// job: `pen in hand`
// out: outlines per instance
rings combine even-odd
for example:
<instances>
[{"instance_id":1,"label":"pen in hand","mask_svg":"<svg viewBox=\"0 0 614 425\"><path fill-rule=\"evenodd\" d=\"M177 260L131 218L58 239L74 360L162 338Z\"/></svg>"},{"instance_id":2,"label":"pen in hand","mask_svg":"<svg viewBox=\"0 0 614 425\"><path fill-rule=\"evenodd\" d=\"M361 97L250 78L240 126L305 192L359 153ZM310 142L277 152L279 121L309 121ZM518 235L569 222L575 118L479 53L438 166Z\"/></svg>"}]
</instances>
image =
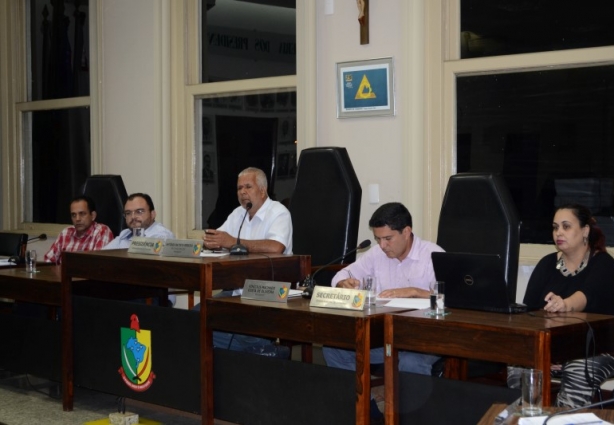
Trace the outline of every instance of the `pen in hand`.
<instances>
[{"instance_id":1,"label":"pen in hand","mask_svg":"<svg viewBox=\"0 0 614 425\"><path fill-rule=\"evenodd\" d=\"M350 270L347 270L348 274L351 280L352 279L357 280L353 275ZM360 282L356 288L359 289L360 289Z\"/></svg>"}]
</instances>

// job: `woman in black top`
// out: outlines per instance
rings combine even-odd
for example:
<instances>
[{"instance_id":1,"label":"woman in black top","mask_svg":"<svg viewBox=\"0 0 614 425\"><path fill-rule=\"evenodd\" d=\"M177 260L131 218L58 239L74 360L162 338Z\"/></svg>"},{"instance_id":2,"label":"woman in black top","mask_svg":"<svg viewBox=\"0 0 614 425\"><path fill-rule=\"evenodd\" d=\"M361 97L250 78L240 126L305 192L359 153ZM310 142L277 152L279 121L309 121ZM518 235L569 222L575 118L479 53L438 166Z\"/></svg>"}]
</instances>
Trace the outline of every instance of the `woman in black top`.
<instances>
[{"instance_id":1,"label":"woman in black top","mask_svg":"<svg viewBox=\"0 0 614 425\"><path fill-rule=\"evenodd\" d=\"M614 315L614 259L606 251L604 234L596 225L596 221L588 208L577 204L568 204L558 208L553 219L553 238L558 251L548 255L541 259L530 277L524 299L529 308L540 309L553 313L582 312L598 313ZM575 407L590 403L595 389L599 387L603 381L614 375L614 358L607 353L595 357L570 361L564 365L560 391L557 397L557 406Z\"/></svg>"}]
</instances>

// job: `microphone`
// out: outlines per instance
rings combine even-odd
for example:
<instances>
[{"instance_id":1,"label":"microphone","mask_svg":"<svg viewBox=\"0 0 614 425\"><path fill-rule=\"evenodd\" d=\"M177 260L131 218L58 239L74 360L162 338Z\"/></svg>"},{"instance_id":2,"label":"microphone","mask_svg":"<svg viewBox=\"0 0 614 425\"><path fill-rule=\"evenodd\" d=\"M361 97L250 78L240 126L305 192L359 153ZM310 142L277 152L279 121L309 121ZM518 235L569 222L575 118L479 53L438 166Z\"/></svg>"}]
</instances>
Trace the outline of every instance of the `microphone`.
<instances>
[{"instance_id":1,"label":"microphone","mask_svg":"<svg viewBox=\"0 0 614 425\"><path fill-rule=\"evenodd\" d=\"M39 235L28 239L27 242L41 241L45 241L47 239L47 235L44 233L43 233Z\"/></svg>"},{"instance_id":2,"label":"microphone","mask_svg":"<svg viewBox=\"0 0 614 425\"><path fill-rule=\"evenodd\" d=\"M544 420L543 425L546 425L549 420L553 417L556 416L570 413L586 409L591 409L597 407L599 407L613 403L614 403L614 399L611 399L591 404L576 407L556 412L551 414Z\"/></svg>"},{"instance_id":3,"label":"microphone","mask_svg":"<svg viewBox=\"0 0 614 425\"><path fill-rule=\"evenodd\" d=\"M315 271L311 277L307 276L303 282L307 288L302 292L302 297L307 299L311 299L316 284L315 277L317 273L329 266L343 259L347 256L357 251L358 250L363 249L371 245L371 241L368 239L363 241L355 248L351 250Z\"/></svg>"},{"instance_id":4,"label":"microphone","mask_svg":"<svg viewBox=\"0 0 614 425\"><path fill-rule=\"evenodd\" d=\"M35 241L43 241L47 239L47 235L43 232L42 234L28 239L23 243L24 239L22 239L20 255L14 256L9 257L8 261L17 265L25 263L25 252L27 243Z\"/></svg>"},{"instance_id":5,"label":"microphone","mask_svg":"<svg viewBox=\"0 0 614 425\"><path fill-rule=\"evenodd\" d=\"M230 248L230 255L248 255L248 250L246 246L240 243L240 233L245 220L247 215L249 211L252 207L252 203L248 202L245 207L246 211L240 226L238 233L237 239L237 243Z\"/></svg>"}]
</instances>

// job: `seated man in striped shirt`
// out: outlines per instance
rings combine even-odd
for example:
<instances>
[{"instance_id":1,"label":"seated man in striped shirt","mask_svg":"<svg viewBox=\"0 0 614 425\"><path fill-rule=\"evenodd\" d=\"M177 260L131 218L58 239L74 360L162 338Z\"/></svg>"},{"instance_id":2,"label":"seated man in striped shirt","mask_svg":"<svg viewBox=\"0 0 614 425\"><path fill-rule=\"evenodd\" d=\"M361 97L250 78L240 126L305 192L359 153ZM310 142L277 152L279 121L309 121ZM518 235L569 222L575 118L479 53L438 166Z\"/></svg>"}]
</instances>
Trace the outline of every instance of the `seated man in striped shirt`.
<instances>
[{"instance_id":1,"label":"seated man in striped shirt","mask_svg":"<svg viewBox=\"0 0 614 425\"><path fill-rule=\"evenodd\" d=\"M66 228L59 234L56 240L44 257L44 261L60 264L62 252L67 251L71 252L99 250L114 239L114 235L108 226L96 222L96 209L95 202L90 197L83 195L79 195L72 199L70 206L71 218L73 225Z\"/></svg>"}]
</instances>

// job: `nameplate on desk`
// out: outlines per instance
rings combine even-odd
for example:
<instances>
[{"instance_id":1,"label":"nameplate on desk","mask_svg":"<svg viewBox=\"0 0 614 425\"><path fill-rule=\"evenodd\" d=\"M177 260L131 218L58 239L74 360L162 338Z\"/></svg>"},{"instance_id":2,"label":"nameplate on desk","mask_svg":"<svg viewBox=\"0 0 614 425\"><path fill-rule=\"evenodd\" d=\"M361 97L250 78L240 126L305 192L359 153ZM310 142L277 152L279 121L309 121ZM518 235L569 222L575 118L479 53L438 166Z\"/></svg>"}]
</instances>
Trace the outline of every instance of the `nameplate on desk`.
<instances>
[{"instance_id":1,"label":"nameplate on desk","mask_svg":"<svg viewBox=\"0 0 614 425\"><path fill-rule=\"evenodd\" d=\"M366 291L355 289L319 286L315 286L309 307L321 307L354 310L363 310L365 306Z\"/></svg>"},{"instance_id":2,"label":"nameplate on desk","mask_svg":"<svg viewBox=\"0 0 614 425\"><path fill-rule=\"evenodd\" d=\"M191 258L199 257L202 247L202 240L186 239L166 239L161 253L162 256L180 257L184 257Z\"/></svg>"},{"instance_id":3,"label":"nameplate on desk","mask_svg":"<svg viewBox=\"0 0 614 425\"><path fill-rule=\"evenodd\" d=\"M154 255L159 255L162 250L164 242L163 239L143 237L133 237L131 241L130 247L128 249L129 253L143 254Z\"/></svg>"},{"instance_id":4,"label":"nameplate on desk","mask_svg":"<svg viewBox=\"0 0 614 425\"><path fill-rule=\"evenodd\" d=\"M241 296L242 299L251 299L263 301L282 302L287 302L290 291L291 284L286 282L258 280L246 279Z\"/></svg>"}]
</instances>

